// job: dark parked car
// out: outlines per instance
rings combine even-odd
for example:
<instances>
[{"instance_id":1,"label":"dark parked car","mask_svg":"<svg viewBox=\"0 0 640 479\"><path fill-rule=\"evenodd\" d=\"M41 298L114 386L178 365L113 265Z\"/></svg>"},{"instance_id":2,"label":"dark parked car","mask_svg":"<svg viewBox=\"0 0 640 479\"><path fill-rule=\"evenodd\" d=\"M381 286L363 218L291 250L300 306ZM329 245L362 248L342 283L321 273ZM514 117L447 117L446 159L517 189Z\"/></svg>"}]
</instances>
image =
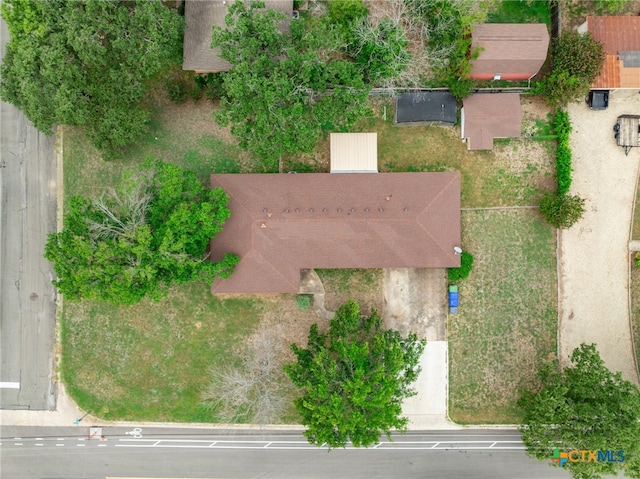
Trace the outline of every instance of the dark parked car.
<instances>
[{"instance_id":1,"label":"dark parked car","mask_svg":"<svg viewBox=\"0 0 640 479\"><path fill-rule=\"evenodd\" d=\"M603 110L607 109L609 101L609 90L591 90L585 100L588 106L593 110Z\"/></svg>"}]
</instances>

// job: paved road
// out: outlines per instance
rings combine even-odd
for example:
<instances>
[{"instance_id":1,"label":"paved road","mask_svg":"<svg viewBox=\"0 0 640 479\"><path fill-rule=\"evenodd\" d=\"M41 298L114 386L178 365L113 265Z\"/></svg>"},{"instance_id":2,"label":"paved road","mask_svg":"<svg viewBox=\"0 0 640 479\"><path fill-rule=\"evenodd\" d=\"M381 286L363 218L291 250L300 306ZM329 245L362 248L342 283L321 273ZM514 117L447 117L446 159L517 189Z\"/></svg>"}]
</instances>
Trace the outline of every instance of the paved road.
<instances>
[{"instance_id":1,"label":"paved road","mask_svg":"<svg viewBox=\"0 0 640 479\"><path fill-rule=\"evenodd\" d=\"M52 274L49 264L42 257L46 235L56 229L56 168L53 137L46 137L33 128L21 112L3 101L0 106L0 262L0 409L28 409L37 410L54 409L55 403L52 378L55 319L55 292L51 284ZM3 56L8 36L5 23L0 23L0 37Z\"/></svg>"},{"instance_id":2,"label":"paved road","mask_svg":"<svg viewBox=\"0 0 640 479\"><path fill-rule=\"evenodd\" d=\"M264 478L297 479L324 477L336 479L400 477L404 479L453 478L459 479L508 478L569 478L568 473L525 456L518 433L510 431L424 432L395 437L393 443L384 440L378 448L364 449L351 448L329 451L309 446L300 433L290 432L279 433L230 431L226 434L209 430L141 429L104 428L100 433L106 437L88 440L89 428L3 428L0 453L4 476L16 479L54 478L59 479L103 479L107 476L134 477Z\"/></svg>"}]
</instances>

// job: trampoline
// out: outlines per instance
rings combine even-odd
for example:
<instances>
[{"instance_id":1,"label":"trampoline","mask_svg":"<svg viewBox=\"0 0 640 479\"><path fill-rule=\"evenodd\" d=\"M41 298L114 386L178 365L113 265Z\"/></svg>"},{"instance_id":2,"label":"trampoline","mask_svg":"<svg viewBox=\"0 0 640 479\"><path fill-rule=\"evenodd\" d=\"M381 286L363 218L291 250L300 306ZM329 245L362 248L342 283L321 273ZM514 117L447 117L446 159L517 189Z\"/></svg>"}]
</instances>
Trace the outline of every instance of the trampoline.
<instances>
[{"instance_id":1,"label":"trampoline","mask_svg":"<svg viewBox=\"0 0 640 479\"><path fill-rule=\"evenodd\" d=\"M413 124L436 123L447 126L454 126L457 116L457 102L454 96L448 92L442 91L435 91L431 92L399 93L396 97L396 103L395 124Z\"/></svg>"}]
</instances>

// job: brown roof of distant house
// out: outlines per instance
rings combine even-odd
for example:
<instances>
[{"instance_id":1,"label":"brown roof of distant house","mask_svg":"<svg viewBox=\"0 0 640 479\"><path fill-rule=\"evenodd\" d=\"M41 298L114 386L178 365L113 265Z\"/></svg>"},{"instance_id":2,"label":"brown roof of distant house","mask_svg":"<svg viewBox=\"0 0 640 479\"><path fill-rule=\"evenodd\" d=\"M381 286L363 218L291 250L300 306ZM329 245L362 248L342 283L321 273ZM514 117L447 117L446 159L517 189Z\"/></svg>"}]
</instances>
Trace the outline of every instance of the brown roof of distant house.
<instances>
[{"instance_id":1,"label":"brown roof of distant house","mask_svg":"<svg viewBox=\"0 0 640 479\"><path fill-rule=\"evenodd\" d=\"M601 73L592 84L592 88L640 88L640 64L635 60L640 51L640 16L588 16L587 21L587 28L594 38L604 44L606 57Z\"/></svg>"},{"instance_id":2,"label":"brown roof of distant house","mask_svg":"<svg viewBox=\"0 0 640 479\"><path fill-rule=\"evenodd\" d=\"M211 290L216 293L265 293L298 292L300 285L300 270L308 268L362 268L417 267L441 268L459 266L459 259L453 248L460 245L460 174L456 172L439 173L317 174L267 174L211 175L211 187L221 186L228 194L231 214L222 231L211 243L212 259L217 260L229 252L239 255L240 261L234 274L228 279L215 281Z\"/></svg>"},{"instance_id":3,"label":"brown roof of distant house","mask_svg":"<svg viewBox=\"0 0 640 479\"><path fill-rule=\"evenodd\" d=\"M488 79L500 74L503 79L518 80L527 80L538 72L546 59L549 42L549 35L545 24L478 24L472 34L472 49L480 48L478 59L472 60L471 78Z\"/></svg>"},{"instance_id":4,"label":"brown roof of distant house","mask_svg":"<svg viewBox=\"0 0 640 479\"><path fill-rule=\"evenodd\" d=\"M480 93L470 95L463 100L463 135L467 140L469 150L489 150L493 148L493 138L521 137L522 112L519 94L515 93Z\"/></svg>"},{"instance_id":5,"label":"brown roof of distant house","mask_svg":"<svg viewBox=\"0 0 640 479\"><path fill-rule=\"evenodd\" d=\"M192 70L202 72L209 72L228 71L231 67L230 63L219 57L220 48L211 49L212 31L213 26L225 27L225 18L228 7L234 0L185 0L185 18L186 26L184 34L183 61L183 70ZM293 10L293 0L265 0L266 8L283 12L287 15L287 19L281 26L282 31L288 30Z\"/></svg>"}]
</instances>

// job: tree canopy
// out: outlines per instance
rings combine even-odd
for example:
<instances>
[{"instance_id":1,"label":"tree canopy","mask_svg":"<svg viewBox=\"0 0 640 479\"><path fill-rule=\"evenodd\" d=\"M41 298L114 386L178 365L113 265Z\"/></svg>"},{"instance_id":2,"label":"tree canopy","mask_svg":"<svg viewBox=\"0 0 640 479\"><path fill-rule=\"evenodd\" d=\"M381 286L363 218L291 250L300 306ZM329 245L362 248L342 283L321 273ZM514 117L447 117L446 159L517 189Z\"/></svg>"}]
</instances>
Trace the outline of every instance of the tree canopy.
<instances>
[{"instance_id":1,"label":"tree canopy","mask_svg":"<svg viewBox=\"0 0 640 479\"><path fill-rule=\"evenodd\" d=\"M316 22L310 27L304 18L291 20L289 32L281 33L279 26L286 16L273 10L264 10L262 2L253 2L248 7L242 2L238 1L230 6L226 20L227 28L213 27L212 47L221 47L221 56L234 66L224 77L224 95L221 101L222 110L215 118L223 125L231 124L231 130L242 147L251 151L264 162L268 169L274 169L281 155L312 151L323 131L346 129L369 111L366 100L370 89L366 84L362 70L355 62L345 59L343 53L344 41L341 30L328 22Z\"/></svg>"},{"instance_id":2,"label":"tree canopy","mask_svg":"<svg viewBox=\"0 0 640 479\"><path fill-rule=\"evenodd\" d=\"M321 333L315 324L311 328L306 349L292 344L297 360L284 368L294 384L302 389L303 395L294 402L306 428L305 435L311 444L333 447L343 447L350 441L355 447L366 446L377 443L382 432L389 435L392 429L405 430L408 420L402 416L401 400L416 393L410 386L420 373L419 360L425 345L412 333L405 340L397 331L383 330L381 318L375 310L368 316L363 316L357 302L350 301L338 309L330 323L328 333Z\"/></svg>"},{"instance_id":3,"label":"tree canopy","mask_svg":"<svg viewBox=\"0 0 640 479\"><path fill-rule=\"evenodd\" d=\"M567 31L552 41L552 73L541 82L537 88L551 106L561 107L580 98L585 95L600 72L605 58L604 46L589 33L581 34L574 31Z\"/></svg>"},{"instance_id":4,"label":"tree canopy","mask_svg":"<svg viewBox=\"0 0 640 479\"><path fill-rule=\"evenodd\" d=\"M181 38L185 23L175 9L168 8L158 0L4 0L1 11L11 36L0 72L0 97L20 109L39 130L49 134L55 124L82 125L93 144L108 155L137 139L146 129L149 113L141 103L147 89L147 81L181 58Z\"/></svg>"},{"instance_id":5,"label":"tree canopy","mask_svg":"<svg viewBox=\"0 0 640 479\"><path fill-rule=\"evenodd\" d=\"M613 373L606 367L595 346L583 344L572 353L571 360L573 365L559 372L557 368L550 365L541 372L542 387L539 391L524 393L519 403L525 413L521 433L529 454L534 457L548 460L557 448L564 452L572 450L612 450L616 452L623 450L624 462L577 462L567 461L564 466L575 478L600 478L604 474L615 474L622 470L627 477L640 478L640 392L636 386L623 379L620 373Z\"/></svg>"},{"instance_id":6,"label":"tree canopy","mask_svg":"<svg viewBox=\"0 0 640 479\"><path fill-rule=\"evenodd\" d=\"M57 279L53 283L67 299L90 298L131 305L146 296L154 299L161 296L169 285L183 283L200 278L229 277L239 258L228 253L218 264L208 260L205 251L210 240L218 234L230 213L227 207L228 196L221 188L207 189L196 179L194 172L156 160L147 162L142 170L127 173L120 188L98 198L90 199L75 196L69 200L68 212L64 218L64 228L61 232L50 234L45 247L45 257L53 263Z\"/></svg>"}]
</instances>

